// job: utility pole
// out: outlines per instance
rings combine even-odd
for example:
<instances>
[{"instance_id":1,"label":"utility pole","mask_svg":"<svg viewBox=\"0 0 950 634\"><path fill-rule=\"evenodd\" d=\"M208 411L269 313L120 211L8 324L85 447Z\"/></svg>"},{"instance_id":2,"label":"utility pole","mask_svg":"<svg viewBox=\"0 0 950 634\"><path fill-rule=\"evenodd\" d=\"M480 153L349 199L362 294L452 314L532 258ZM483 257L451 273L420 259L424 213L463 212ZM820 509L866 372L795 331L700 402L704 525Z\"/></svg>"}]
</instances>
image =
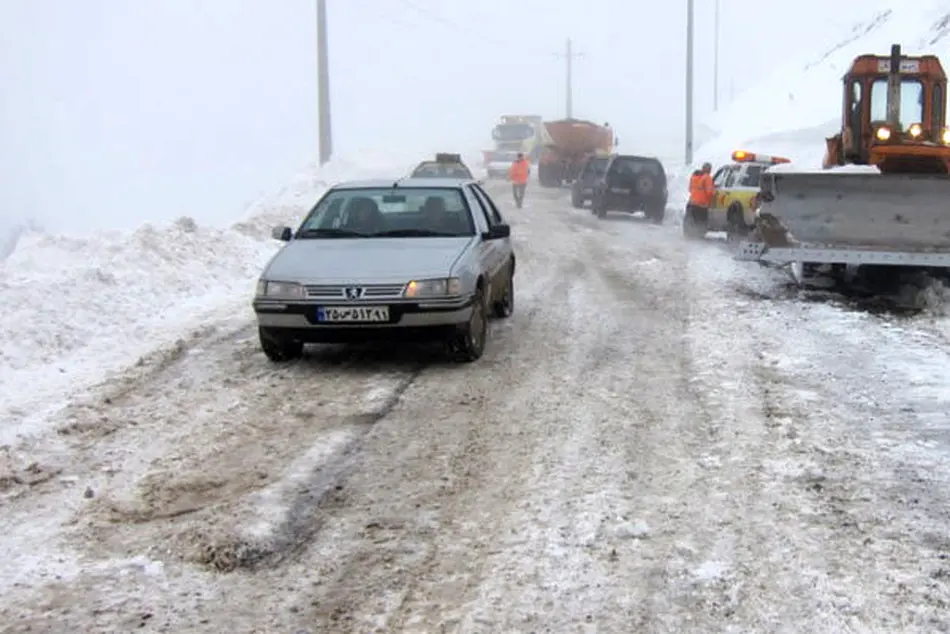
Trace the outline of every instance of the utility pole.
<instances>
[{"instance_id":1,"label":"utility pole","mask_svg":"<svg viewBox=\"0 0 950 634\"><path fill-rule=\"evenodd\" d=\"M584 53L577 53L573 52L572 41L569 37L566 41L565 61L566 59L566 118L572 118L573 112L573 101L572 97L573 85L573 59L576 57L582 57Z\"/></svg>"},{"instance_id":2,"label":"utility pole","mask_svg":"<svg viewBox=\"0 0 950 634\"><path fill-rule=\"evenodd\" d=\"M720 0L715 0L714 33L714 56L713 81L714 85L713 104L714 112L718 112L719 82L719 65L720 43Z\"/></svg>"},{"instance_id":3,"label":"utility pole","mask_svg":"<svg viewBox=\"0 0 950 634\"><path fill-rule=\"evenodd\" d=\"M693 160L693 41L694 19L694 0L687 0L687 24L686 61L686 131L685 154L686 166L691 165Z\"/></svg>"},{"instance_id":4,"label":"utility pole","mask_svg":"<svg viewBox=\"0 0 950 634\"><path fill-rule=\"evenodd\" d=\"M318 83L318 106L319 124L318 128L319 142L319 162L321 166L328 162L332 155L332 138L329 81L328 52L326 8L326 0L317 0L316 4L317 16L317 61Z\"/></svg>"},{"instance_id":5,"label":"utility pole","mask_svg":"<svg viewBox=\"0 0 950 634\"><path fill-rule=\"evenodd\" d=\"M566 41L566 116L568 119L572 118L572 63L573 59L572 46L572 42L569 37Z\"/></svg>"}]
</instances>

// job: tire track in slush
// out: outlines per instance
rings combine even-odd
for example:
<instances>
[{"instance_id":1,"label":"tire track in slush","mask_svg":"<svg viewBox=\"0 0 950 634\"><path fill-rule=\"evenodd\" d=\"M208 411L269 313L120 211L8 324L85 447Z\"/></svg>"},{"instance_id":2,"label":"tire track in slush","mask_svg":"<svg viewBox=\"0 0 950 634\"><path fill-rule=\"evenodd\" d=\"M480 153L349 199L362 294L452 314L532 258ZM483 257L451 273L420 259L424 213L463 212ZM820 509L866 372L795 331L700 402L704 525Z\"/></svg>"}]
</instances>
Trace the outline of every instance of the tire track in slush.
<instances>
[{"instance_id":1,"label":"tire track in slush","mask_svg":"<svg viewBox=\"0 0 950 634\"><path fill-rule=\"evenodd\" d=\"M353 433L343 444L337 447L329 459L318 464L304 481L296 486L288 505L287 513L270 535L262 539L235 536L206 544L198 555L199 562L223 572L245 569L255 571L265 567L275 567L305 549L323 527L321 512L338 503L338 495L350 473L360 465L362 448L366 438L375 425L385 419L397 405L405 393L431 364L422 361L399 382L376 411L352 416L347 429Z\"/></svg>"}]
</instances>

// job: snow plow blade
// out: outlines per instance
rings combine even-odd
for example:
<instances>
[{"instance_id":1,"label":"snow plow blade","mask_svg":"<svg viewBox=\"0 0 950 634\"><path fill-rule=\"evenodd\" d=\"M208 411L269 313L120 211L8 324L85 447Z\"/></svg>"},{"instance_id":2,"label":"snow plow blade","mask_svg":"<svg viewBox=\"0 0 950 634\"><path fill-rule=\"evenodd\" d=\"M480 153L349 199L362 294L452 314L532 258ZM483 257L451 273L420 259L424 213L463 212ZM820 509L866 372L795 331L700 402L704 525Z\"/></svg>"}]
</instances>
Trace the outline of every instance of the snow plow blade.
<instances>
[{"instance_id":1,"label":"snow plow blade","mask_svg":"<svg viewBox=\"0 0 950 634\"><path fill-rule=\"evenodd\" d=\"M843 249L891 250L903 252L950 253L950 178L944 175L821 172L809 173L781 172L767 173L763 175L758 225L761 238L769 247L784 247L798 244Z\"/></svg>"}]
</instances>

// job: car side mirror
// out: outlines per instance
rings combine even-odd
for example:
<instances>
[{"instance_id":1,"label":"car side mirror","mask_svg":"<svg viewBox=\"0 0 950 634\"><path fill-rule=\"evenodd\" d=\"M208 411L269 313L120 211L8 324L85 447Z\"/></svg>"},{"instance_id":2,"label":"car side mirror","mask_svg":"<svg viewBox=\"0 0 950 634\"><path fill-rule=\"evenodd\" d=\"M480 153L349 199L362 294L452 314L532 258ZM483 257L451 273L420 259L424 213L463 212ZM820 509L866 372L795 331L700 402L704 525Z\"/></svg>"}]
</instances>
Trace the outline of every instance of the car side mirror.
<instances>
[{"instance_id":1,"label":"car side mirror","mask_svg":"<svg viewBox=\"0 0 950 634\"><path fill-rule=\"evenodd\" d=\"M494 240L508 238L510 237L511 231L510 225L503 223L492 226L486 233L485 231L482 235L483 239L488 240Z\"/></svg>"},{"instance_id":2,"label":"car side mirror","mask_svg":"<svg viewBox=\"0 0 950 634\"><path fill-rule=\"evenodd\" d=\"M290 242L293 233L291 228L286 226L273 227L271 235L273 239L285 242Z\"/></svg>"}]
</instances>

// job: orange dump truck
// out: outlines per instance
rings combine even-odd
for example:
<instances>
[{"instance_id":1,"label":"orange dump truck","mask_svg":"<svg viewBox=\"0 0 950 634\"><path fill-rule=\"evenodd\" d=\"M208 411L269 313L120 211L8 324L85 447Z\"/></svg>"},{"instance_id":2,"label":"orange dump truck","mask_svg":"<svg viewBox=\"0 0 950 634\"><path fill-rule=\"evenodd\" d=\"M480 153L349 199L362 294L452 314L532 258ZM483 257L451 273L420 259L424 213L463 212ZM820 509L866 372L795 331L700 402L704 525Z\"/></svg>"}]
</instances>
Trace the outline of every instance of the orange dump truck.
<instances>
[{"instance_id":1,"label":"orange dump truck","mask_svg":"<svg viewBox=\"0 0 950 634\"><path fill-rule=\"evenodd\" d=\"M575 180L585 159L594 153L609 153L613 150L614 140L613 130L607 124L599 125L590 121L575 119L563 119L555 121L547 121L543 123L543 146L538 165L538 176L541 185L547 187L558 187L565 183Z\"/></svg>"}]
</instances>

